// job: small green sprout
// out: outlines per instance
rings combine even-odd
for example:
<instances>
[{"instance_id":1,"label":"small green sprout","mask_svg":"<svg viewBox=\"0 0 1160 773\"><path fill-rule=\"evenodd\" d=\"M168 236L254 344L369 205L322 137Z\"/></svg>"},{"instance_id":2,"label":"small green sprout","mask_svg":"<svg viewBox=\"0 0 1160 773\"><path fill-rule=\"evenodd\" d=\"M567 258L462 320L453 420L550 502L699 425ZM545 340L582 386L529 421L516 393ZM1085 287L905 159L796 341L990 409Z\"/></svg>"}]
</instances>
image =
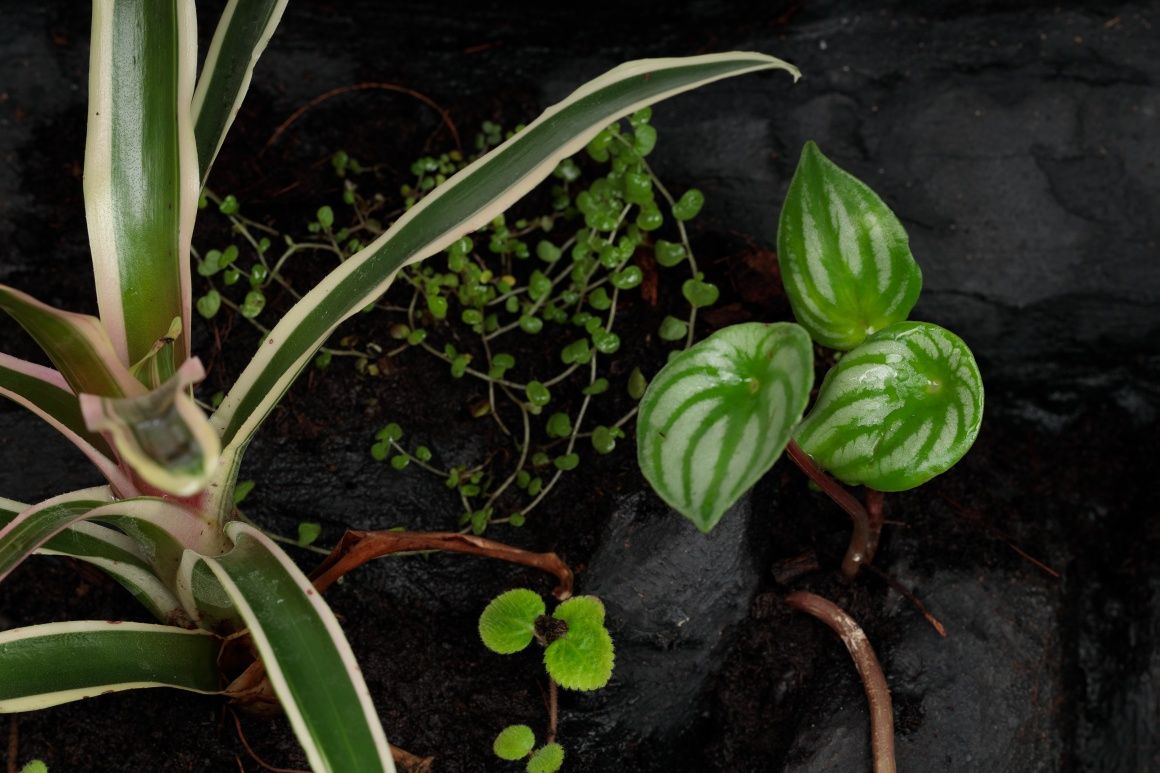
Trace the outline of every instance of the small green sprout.
<instances>
[{"instance_id":1,"label":"small green sprout","mask_svg":"<svg viewBox=\"0 0 1160 773\"><path fill-rule=\"evenodd\" d=\"M32 760L24 765L21 769L20 773L48 773L48 768L45 762L41 760Z\"/></svg>"},{"instance_id":2,"label":"small green sprout","mask_svg":"<svg viewBox=\"0 0 1160 773\"><path fill-rule=\"evenodd\" d=\"M605 624L605 607L596 596L577 596L560 603L549 617L542 597L527 589L514 589L501 594L489 603L479 618L479 634L485 646L498 654L514 654L527 648L533 640L545 647L544 661L554 706L556 685L570 690L591 691L606 686L611 678L615 659L613 642ZM528 757L527 770L531 773L552 773L562 766L565 750L555 741L554 710L548 743L533 752L536 737L527 725L513 725L505 728L496 738L492 748L499 758L512 761Z\"/></svg>"}]
</instances>

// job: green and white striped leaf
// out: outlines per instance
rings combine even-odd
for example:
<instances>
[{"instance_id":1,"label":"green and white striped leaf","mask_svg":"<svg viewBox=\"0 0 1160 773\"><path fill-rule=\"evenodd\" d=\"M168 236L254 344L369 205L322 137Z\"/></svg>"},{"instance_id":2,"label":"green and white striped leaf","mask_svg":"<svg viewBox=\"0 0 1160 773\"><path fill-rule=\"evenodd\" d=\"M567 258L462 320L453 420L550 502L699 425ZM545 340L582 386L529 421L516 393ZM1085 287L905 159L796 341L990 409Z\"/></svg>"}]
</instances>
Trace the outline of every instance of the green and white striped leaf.
<instances>
[{"instance_id":1,"label":"green and white striped leaf","mask_svg":"<svg viewBox=\"0 0 1160 773\"><path fill-rule=\"evenodd\" d=\"M145 357L178 317L182 332L173 350L176 366L189 356L190 306L190 244L199 188L199 171L191 115L196 65L196 24L194 4L183 0L94 0L90 55L88 122L84 175L86 213L100 315L122 364L127 366Z\"/></svg>"},{"instance_id":2,"label":"green and white striped leaf","mask_svg":"<svg viewBox=\"0 0 1160 773\"><path fill-rule=\"evenodd\" d=\"M819 344L843 351L850 350L876 331L907 318L921 291L922 275L910 251L907 234L898 219L877 194L824 156L813 141L806 143L781 212L778 233L778 259L783 283L795 316Z\"/></svg>"},{"instance_id":3,"label":"green and white striped leaf","mask_svg":"<svg viewBox=\"0 0 1160 773\"><path fill-rule=\"evenodd\" d=\"M253 71L283 15L288 0L229 0L220 18L206 56L193 97L192 112L201 180L203 184L249 87Z\"/></svg>"},{"instance_id":4,"label":"green and white striped leaf","mask_svg":"<svg viewBox=\"0 0 1160 773\"><path fill-rule=\"evenodd\" d=\"M30 410L55 428L81 451L102 473L115 489L126 494L135 493L128 478L116 464L111 450L100 435L88 431L84 423L77 397L62 376L55 370L0 353L0 395L8 398Z\"/></svg>"},{"instance_id":5,"label":"green and white striped leaf","mask_svg":"<svg viewBox=\"0 0 1160 773\"><path fill-rule=\"evenodd\" d=\"M237 521L226 525L226 534L235 544L233 551L214 559L188 552L181 573L188 579L198 561L208 565L245 620L271 682L314 771L395 771L387 742L359 667L337 620L308 579L279 547L256 529Z\"/></svg>"},{"instance_id":6,"label":"green and white striped leaf","mask_svg":"<svg viewBox=\"0 0 1160 773\"><path fill-rule=\"evenodd\" d=\"M100 621L80 621L45 624L0 632L0 714L46 708L68 702L124 690L166 686L202 693L214 693L220 690L217 662L221 639L206 632L152 624Z\"/></svg>"},{"instance_id":7,"label":"green and white striped leaf","mask_svg":"<svg viewBox=\"0 0 1160 773\"><path fill-rule=\"evenodd\" d=\"M654 59L626 63L587 84L547 111L516 135L450 179L399 218L382 236L344 263L297 303L263 342L256 355L222 403L213 420L220 429L225 449L246 442L308 361L336 326L385 291L400 268L440 252L461 236L484 225L545 179L561 160L581 150L590 139L611 122L659 100L725 78L767 69L782 69L797 77L797 69L779 59L755 53L731 53L678 59Z\"/></svg>"},{"instance_id":8,"label":"green and white striped leaf","mask_svg":"<svg viewBox=\"0 0 1160 773\"><path fill-rule=\"evenodd\" d=\"M882 491L900 491L912 488L949 469L969 450L978 433L983 413L984 393L981 377L972 353L960 338L935 324L902 321L868 337L864 343L844 356L825 377L816 404L794 434L798 444L822 467L848 484L860 484Z\"/></svg>"},{"instance_id":9,"label":"green and white striped leaf","mask_svg":"<svg viewBox=\"0 0 1160 773\"><path fill-rule=\"evenodd\" d=\"M650 383L641 401L637 429L638 461L645 478L664 501L706 533L714 527L728 508L770 469L784 449L805 408L813 381L812 348L807 331L792 323L745 323L725 328L674 357Z\"/></svg>"},{"instance_id":10,"label":"green and white striped leaf","mask_svg":"<svg viewBox=\"0 0 1160 773\"><path fill-rule=\"evenodd\" d=\"M108 527L89 522L77 522L60 531L35 551L36 555L60 555L83 561L99 568L122 585L161 622L172 624L186 623L188 618L177 598L157 577L149 563L129 537ZM0 498L0 528L4 527L30 506L16 501Z\"/></svg>"},{"instance_id":11,"label":"green and white striped leaf","mask_svg":"<svg viewBox=\"0 0 1160 773\"><path fill-rule=\"evenodd\" d=\"M89 430L102 432L123 460L141 480L160 491L178 496L192 496L207 486L219 463L221 447L217 432L189 394L189 387L204 378L204 370L199 359L187 359L168 382L144 395L118 399L86 394L80 396L80 407Z\"/></svg>"},{"instance_id":12,"label":"green and white striped leaf","mask_svg":"<svg viewBox=\"0 0 1160 773\"><path fill-rule=\"evenodd\" d=\"M54 497L27 508L6 524L0 531L0 580L7 576L13 569L55 535L74 523L85 519L86 515L112 500L112 495L108 487L96 487L72 492Z\"/></svg>"},{"instance_id":13,"label":"green and white striped leaf","mask_svg":"<svg viewBox=\"0 0 1160 773\"><path fill-rule=\"evenodd\" d=\"M145 387L133 377L125 365L120 361L101 321L93 316L59 310L45 304L18 290L0 284L0 308L14 318L36 341L75 393L85 392L112 397L137 396L145 393Z\"/></svg>"}]
</instances>

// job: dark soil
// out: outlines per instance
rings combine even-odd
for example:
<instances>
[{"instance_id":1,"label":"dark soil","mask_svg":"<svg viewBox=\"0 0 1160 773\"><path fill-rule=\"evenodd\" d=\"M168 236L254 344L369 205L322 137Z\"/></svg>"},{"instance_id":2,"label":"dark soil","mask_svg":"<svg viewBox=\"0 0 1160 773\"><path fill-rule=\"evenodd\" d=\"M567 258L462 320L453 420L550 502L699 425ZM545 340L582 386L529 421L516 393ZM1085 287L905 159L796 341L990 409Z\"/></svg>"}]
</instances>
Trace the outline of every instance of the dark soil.
<instances>
[{"instance_id":1,"label":"dark soil","mask_svg":"<svg viewBox=\"0 0 1160 773\"><path fill-rule=\"evenodd\" d=\"M458 18L417 5L293 3L209 184L242 198L250 215L288 226L326 201L329 155L339 146L400 182L414 155L450 142L436 115L403 97L375 91L337 98L308 114L267 148L273 130L306 101L334 87L385 80L421 90L447 108L466 137L483 118L514 124L622 58L740 48L776 52L807 72L799 86L774 76L737 80L656 109L658 174L678 188L698 184L709 199L694 242L724 298L701 332L736 320L788 318L771 261L777 210L802 141L809 138L876 188L905 220L927 285L915 316L954 328L975 349L987 383L987 416L975 447L957 467L917 491L887 497L887 527L874 567L914 592L948 630L944 639L874 572L845 583L836 572L850 530L847 518L782 461L707 539L669 512L643 487L628 441L607 457L588 457L523 528L488 532L525 548L558 551L578 570L578 589L604 597L619 654L613 684L594 695L561 695L561 735L572 771L864 771L869 765L866 701L843 646L824 627L781 604L788 589L810 589L839 603L861 622L878 652L893 691L900 769L914 771L1143 771L1160 769L1160 529L1150 501L1160 444L1160 261L1157 256L1159 189L1154 3L1013 11L1000 4L941 3L941 11L848 11L826 2L742 12L714 2L674 10L596 2L582 17L561 6L477 7ZM495 593L521 584L548 592L550 579L528 570L462 556L387 558L359 570L327 594L363 666L391 742L437 759L437 771L518 770L492 762L489 741L509 721L544 726L544 684L534 654L504 658L486 653L474 632L479 611ZM474 460L498 443L492 424L470 420L466 407L479 396L431 358L410 354L379 380L338 367L302 378L251 448L242 477L258 481L247 514L273 530L291 534L300 520L320 520L326 545L346 528L451 528L458 509L441 482L414 469L394 473L368 456L374 430L403 416L409 433L451 462ZM0 29L0 244L0 280L72 310L93 311L78 177L83 147L87 20L67 3L20 12ZM43 757L52 770L257 770L220 701L157 690L116 695L16 717L20 760ZM20 568L0 589L0 629L67 618L145 619L127 595L102 575L63 559L37 559ZM95 482L81 458L15 405L0 405L0 494L29 501ZM217 369L206 391L226 386L258 339L246 325L197 329L195 348ZM241 726L254 751L279 767L305 766L286 722L244 718ZM658 308L636 301L625 308L627 330L652 331L674 289L663 286ZM663 350L644 333L621 352L619 368L658 364ZM35 359L34 347L11 324L0 324L0 350ZM821 568L786 580L783 568L804 553L816 556ZM381 337L360 318L347 333Z\"/></svg>"}]
</instances>

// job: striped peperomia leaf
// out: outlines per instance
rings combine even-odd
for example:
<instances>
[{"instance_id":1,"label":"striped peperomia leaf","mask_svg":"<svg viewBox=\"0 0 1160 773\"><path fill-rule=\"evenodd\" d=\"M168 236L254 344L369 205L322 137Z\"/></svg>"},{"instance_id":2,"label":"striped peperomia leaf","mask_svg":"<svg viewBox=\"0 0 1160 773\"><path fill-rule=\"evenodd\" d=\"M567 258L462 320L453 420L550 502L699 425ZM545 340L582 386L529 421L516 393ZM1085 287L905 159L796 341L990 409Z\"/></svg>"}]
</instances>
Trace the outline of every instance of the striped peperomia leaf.
<instances>
[{"instance_id":1,"label":"striped peperomia leaf","mask_svg":"<svg viewBox=\"0 0 1160 773\"><path fill-rule=\"evenodd\" d=\"M725 328L673 358L653 380L641 401L638 423L638 458L642 473L662 499L705 532L711 530L727 509L771 467L786 445L805 408L813 380L812 349L807 331L792 323L745 323Z\"/></svg>"},{"instance_id":2,"label":"striped peperomia leaf","mask_svg":"<svg viewBox=\"0 0 1160 773\"><path fill-rule=\"evenodd\" d=\"M848 484L862 484L881 491L901 491L915 487L952 467L969 449L978 434L983 412L983 384L972 353L960 338L935 324L920 322L900 322L878 332L842 358L824 379L816 405L795 433L797 442L818 464Z\"/></svg>"},{"instance_id":3,"label":"striped peperomia leaf","mask_svg":"<svg viewBox=\"0 0 1160 773\"><path fill-rule=\"evenodd\" d=\"M783 205L778 228L778 258L783 282L795 316L819 344L846 352L861 343L869 334L906 319L921 292L921 273L909 249L907 233L895 215L869 187L833 163L811 142L806 143Z\"/></svg>"}]
</instances>

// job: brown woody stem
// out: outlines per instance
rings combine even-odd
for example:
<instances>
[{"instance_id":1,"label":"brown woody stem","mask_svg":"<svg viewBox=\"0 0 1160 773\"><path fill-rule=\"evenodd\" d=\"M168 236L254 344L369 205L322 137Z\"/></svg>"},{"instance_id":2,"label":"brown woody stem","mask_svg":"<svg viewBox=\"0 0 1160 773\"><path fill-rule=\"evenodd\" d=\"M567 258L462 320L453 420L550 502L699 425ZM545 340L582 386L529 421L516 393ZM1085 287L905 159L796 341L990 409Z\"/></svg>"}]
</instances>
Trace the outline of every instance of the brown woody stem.
<instances>
[{"instance_id":1,"label":"brown woody stem","mask_svg":"<svg viewBox=\"0 0 1160 773\"><path fill-rule=\"evenodd\" d=\"M572 596L573 572L554 552L538 553L517 548L492 540L456 532L428 532L347 530L335 549L312 574L314 585L321 593L340 577L373 559L398 552L421 551L440 551L461 553L486 557L535 568L555 576L559 582L552 594L561 601Z\"/></svg>"},{"instance_id":2,"label":"brown woody stem","mask_svg":"<svg viewBox=\"0 0 1160 773\"><path fill-rule=\"evenodd\" d=\"M852 617L832 602L815 594L803 591L796 591L786 596L785 601L790 607L812 615L837 633L847 648L861 677L869 704L871 727L871 747L875 773L897 773L894 749L894 722L890 692L880 664L865 634Z\"/></svg>"},{"instance_id":3,"label":"brown woody stem","mask_svg":"<svg viewBox=\"0 0 1160 773\"><path fill-rule=\"evenodd\" d=\"M549 688L548 705L549 723L547 737L547 743L552 743L556 740L558 720L558 688L555 681L549 677Z\"/></svg>"},{"instance_id":4,"label":"brown woody stem","mask_svg":"<svg viewBox=\"0 0 1160 773\"><path fill-rule=\"evenodd\" d=\"M843 487L827 475L792 438L785 449L793 462L837 504L850 515L853 522L853 531L848 548L842 563L842 574L848 578L855 577L861 565L872 560L877 541L876 531L872 529L870 516L865 507Z\"/></svg>"}]
</instances>

